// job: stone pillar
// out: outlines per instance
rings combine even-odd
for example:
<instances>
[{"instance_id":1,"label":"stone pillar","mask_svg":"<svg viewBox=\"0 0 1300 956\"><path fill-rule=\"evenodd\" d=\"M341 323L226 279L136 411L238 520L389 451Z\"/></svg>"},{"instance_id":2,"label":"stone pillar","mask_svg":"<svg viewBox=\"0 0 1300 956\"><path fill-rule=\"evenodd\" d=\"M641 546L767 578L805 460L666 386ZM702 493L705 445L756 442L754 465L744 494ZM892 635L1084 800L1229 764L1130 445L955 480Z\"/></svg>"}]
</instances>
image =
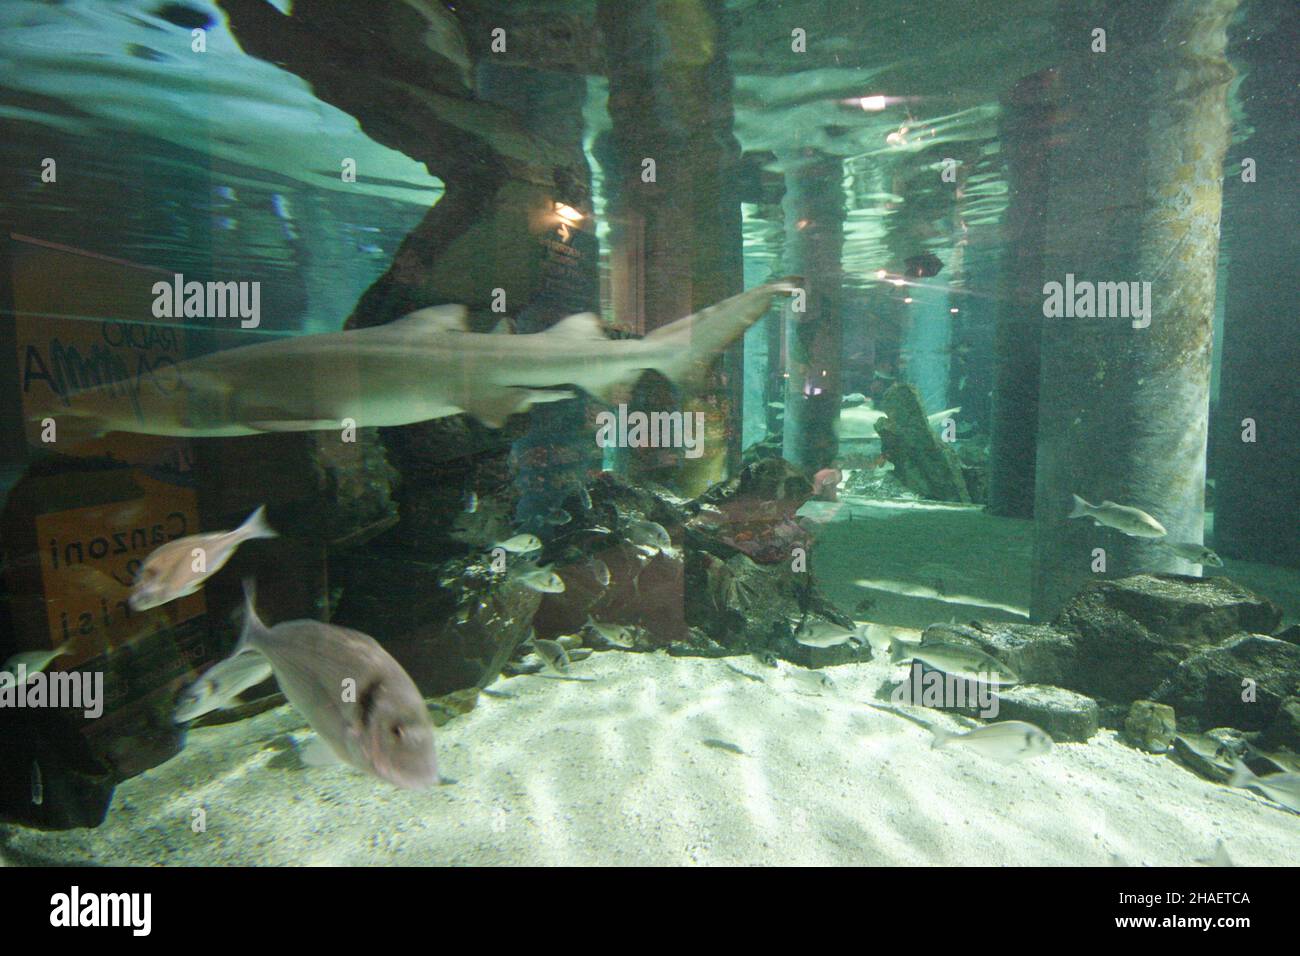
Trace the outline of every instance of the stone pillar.
<instances>
[{"instance_id":1,"label":"stone pillar","mask_svg":"<svg viewBox=\"0 0 1300 956\"><path fill-rule=\"evenodd\" d=\"M723 0L704 0L691 4L628 4L622 0L599 0L596 19L605 39L608 69L612 167L606 171L610 194L611 278L617 321L643 334L741 291L742 265L740 204L733 177L741 152L732 131L731 77L722 34ZM631 455L628 469L631 479L655 479L693 496L724 477L739 458L743 349L739 342L718 364L711 384L697 396L684 397L679 406L684 414L705 413L704 454L689 460L678 450L642 449ZM665 381L643 379L631 404L647 410L679 407Z\"/></svg>"},{"instance_id":2,"label":"stone pillar","mask_svg":"<svg viewBox=\"0 0 1300 956\"><path fill-rule=\"evenodd\" d=\"M837 427L841 401L842 328L841 323L843 224L845 216L841 160L792 152L780 156L787 184L783 205L785 221L784 272L804 277L805 312L793 312L794 300L786 308L786 389L782 455L810 473L831 465L838 451Z\"/></svg>"},{"instance_id":3,"label":"stone pillar","mask_svg":"<svg viewBox=\"0 0 1300 956\"><path fill-rule=\"evenodd\" d=\"M1226 26L1237 0L1159 0L1137 5L1118 0L1086 0L1063 7L1061 47L1074 51L1061 70L1062 121L1057 125L1047 217L1044 280L1080 289L1080 283L1150 283L1149 294L1139 286L1150 320L1127 316L1117 292L1104 310L1119 317L1044 317L1035 498L1036 533L1031 613L1036 620L1050 619L1077 588L1100 576L1117 577L1143 570L1190 573L1194 567L1151 542L1068 517L1073 492L1095 503L1107 499L1147 511L1163 524L1174 542L1203 539L1206 432L1223 161L1230 127L1225 94L1233 73L1225 57ZM1105 30L1106 52L1090 52L1096 28ZM1104 549L1104 575L1091 570L1097 548Z\"/></svg>"},{"instance_id":4,"label":"stone pillar","mask_svg":"<svg viewBox=\"0 0 1300 956\"><path fill-rule=\"evenodd\" d=\"M1247 68L1238 94L1253 134L1233 148L1225 168L1225 227L1233 254L1228 269L1218 412L1211 450L1211 472L1215 477L1214 546L1224 556L1300 567L1300 495L1295 484L1300 473L1300 335L1297 324L1295 189L1300 170L1295 147L1294 117L1300 66L1294 47L1300 32L1300 8L1288 0L1248 7L1244 28L1254 39L1241 50ZM1255 422L1255 442L1242 441L1246 418ZM1243 181L1243 159L1253 161L1253 182Z\"/></svg>"},{"instance_id":5,"label":"stone pillar","mask_svg":"<svg viewBox=\"0 0 1300 956\"><path fill-rule=\"evenodd\" d=\"M1005 224L1005 250L994 342L994 374L991 425L989 512L1000 516L1028 518L1033 517L1042 311L1043 262L1051 151L1048 145L1056 115L1057 71L1048 70L1020 80L1004 102L1000 134L1010 192Z\"/></svg>"}]
</instances>

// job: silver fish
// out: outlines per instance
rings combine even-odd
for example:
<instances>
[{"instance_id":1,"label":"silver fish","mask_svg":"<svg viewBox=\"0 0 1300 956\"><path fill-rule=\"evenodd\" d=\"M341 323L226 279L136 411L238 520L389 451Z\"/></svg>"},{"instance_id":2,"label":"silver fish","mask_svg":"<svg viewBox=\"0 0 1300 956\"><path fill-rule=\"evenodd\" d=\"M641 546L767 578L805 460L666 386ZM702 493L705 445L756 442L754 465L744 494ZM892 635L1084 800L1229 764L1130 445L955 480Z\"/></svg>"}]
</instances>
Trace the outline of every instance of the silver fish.
<instances>
[{"instance_id":1,"label":"silver fish","mask_svg":"<svg viewBox=\"0 0 1300 956\"><path fill-rule=\"evenodd\" d=\"M128 600L131 610L141 611L160 606L199 590L205 581L226 564L240 545L250 539L278 537L265 518L265 506L260 506L237 528L231 531L215 532L192 535L174 540L156 549L145 559Z\"/></svg>"},{"instance_id":2,"label":"silver fish","mask_svg":"<svg viewBox=\"0 0 1300 956\"><path fill-rule=\"evenodd\" d=\"M579 502L583 511L589 513L592 509L592 500L585 486L578 484L575 487L575 493L578 497Z\"/></svg>"},{"instance_id":3,"label":"silver fish","mask_svg":"<svg viewBox=\"0 0 1300 956\"><path fill-rule=\"evenodd\" d=\"M1223 567L1223 560L1211 549L1202 544L1191 542L1170 542L1166 540L1159 542L1161 546L1179 557L1192 563L1217 567Z\"/></svg>"},{"instance_id":4,"label":"silver fish","mask_svg":"<svg viewBox=\"0 0 1300 956\"><path fill-rule=\"evenodd\" d=\"M545 516L544 521L546 524L554 526L562 526L569 523L573 518L567 511L562 508L554 508Z\"/></svg>"},{"instance_id":5,"label":"silver fish","mask_svg":"<svg viewBox=\"0 0 1300 956\"><path fill-rule=\"evenodd\" d=\"M795 640L805 646L819 648L828 648L847 644L856 647L861 647L864 642L861 632L856 629L850 629L829 621L809 619L795 632Z\"/></svg>"},{"instance_id":6,"label":"silver fish","mask_svg":"<svg viewBox=\"0 0 1300 956\"><path fill-rule=\"evenodd\" d=\"M584 626L596 639L592 642L598 646L616 649L631 650L635 644L635 636L632 629L620 624L597 622L589 615Z\"/></svg>"},{"instance_id":7,"label":"silver fish","mask_svg":"<svg viewBox=\"0 0 1300 956\"><path fill-rule=\"evenodd\" d=\"M1044 754L1050 751L1053 745L1052 739L1046 732L1034 725L1023 721L1004 721L980 727L965 733L955 734L931 727L934 737L932 746L936 748L952 743L966 746L987 758L1002 763L1010 763Z\"/></svg>"},{"instance_id":8,"label":"silver fish","mask_svg":"<svg viewBox=\"0 0 1300 956\"><path fill-rule=\"evenodd\" d=\"M564 581L548 565L519 573L515 576L515 580L532 590L542 593L561 593L565 591Z\"/></svg>"},{"instance_id":9,"label":"silver fish","mask_svg":"<svg viewBox=\"0 0 1300 956\"><path fill-rule=\"evenodd\" d=\"M463 511L468 514L472 514L477 512L479 503L477 492L468 489L463 496L462 505Z\"/></svg>"},{"instance_id":10,"label":"silver fish","mask_svg":"<svg viewBox=\"0 0 1300 956\"><path fill-rule=\"evenodd\" d=\"M71 652L72 641L70 640L52 649L25 651L17 653L8 658L0 670L17 676L20 667L25 668L27 680L46 669L54 660Z\"/></svg>"},{"instance_id":11,"label":"silver fish","mask_svg":"<svg viewBox=\"0 0 1300 956\"><path fill-rule=\"evenodd\" d=\"M628 541L640 547L656 550L664 550L671 547L671 539L666 529L661 525L653 521L641 519L634 519L627 522L624 531Z\"/></svg>"},{"instance_id":12,"label":"silver fish","mask_svg":"<svg viewBox=\"0 0 1300 956\"><path fill-rule=\"evenodd\" d=\"M609 569L605 562L598 558L593 557L589 563L589 566L593 577L601 587L608 587L611 580L611 574Z\"/></svg>"},{"instance_id":13,"label":"silver fish","mask_svg":"<svg viewBox=\"0 0 1300 956\"><path fill-rule=\"evenodd\" d=\"M532 644L537 653L545 662L549 668L559 673L567 673L571 663L569 655L563 645L553 640L534 638Z\"/></svg>"},{"instance_id":14,"label":"silver fish","mask_svg":"<svg viewBox=\"0 0 1300 956\"><path fill-rule=\"evenodd\" d=\"M260 653L249 651L222 660L213 665L178 695L173 715L174 723L186 723L212 711L230 707L242 692L264 681L272 675L272 667L269 660Z\"/></svg>"},{"instance_id":15,"label":"silver fish","mask_svg":"<svg viewBox=\"0 0 1300 956\"><path fill-rule=\"evenodd\" d=\"M39 763L34 760L31 767L30 784L30 799L32 804L36 806L42 805L44 801L44 790L43 775Z\"/></svg>"},{"instance_id":16,"label":"silver fish","mask_svg":"<svg viewBox=\"0 0 1300 956\"><path fill-rule=\"evenodd\" d=\"M804 692L819 695L825 691L833 690L835 686L834 682L829 675L821 671L804 669L799 668L786 672L786 676L792 681Z\"/></svg>"},{"instance_id":17,"label":"silver fish","mask_svg":"<svg viewBox=\"0 0 1300 956\"><path fill-rule=\"evenodd\" d=\"M1238 758L1234 757L1232 761L1233 771L1229 786L1255 789L1273 801L1295 812L1300 814L1300 773L1274 773L1261 777L1256 775Z\"/></svg>"},{"instance_id":18,"label":"silver fish","mask_svg":"<svg viewBox=\"0 0 1300 956\"><path fill-rule=\"evenodd\" d=\"M335 758L404 789L422 789L438 783L433 727L424 698L402 666L370 636L347 628L309 620L286 621L268 628L256 614L253 582L246 580L243 629L236 654L251 648L265 655L286 698L303 716Z\"/></svg>"},{"instance_id":19,"label":"silver fish","mask_svg":"<svg viewBox=\"0 0 1300 956\"><path fill-rule=\"evenodd\" d=\"M542 549L542 543L538 537L532 534L522 533L500 542L495 545L511 553L524 554Z\"/></svg>"},{"instance_id":20,"label":"silver fish","mask_svg":"<svg viewBox=\"0 0 1300 956\"><path fill-rule=\"evenodd\" d=\"M493 428L502 427L508 417L538 404L572 398L572 392L555 386L574 385L597 397L613 397L651 368L688 390L703 385L714 359L767 312L774 295L795 291L795 281L783 280L762 285L657 329L641 339L608 340L597 314L573 314L538 334L501 335L468 331L464 305L428 307L387 324L338 332L290 337L224 350L181 362L168 373L177 388L143 390L128 402L117 389L101 386L74 392L63 410L33 412L33 420L55 417L61 434L75 439L113 431L195 437L230 436L280 431L338 430L350 423L357 427L398 426L464 413Z\"/></svg>"},{"instance_id":21,"label":"silver fish","mask_svg":"<svg viewBox=\"0 0 1300 956\"><path fill-rule=\"evenodd\" d=\"M1068 518L1091 517L1096 524L1112 528L1130 536L1146 538L1162 538L1168 533L1158 520L1138 508L1120 505L1108 500L1094 506L1079 496L1073 494L1073 506Z\"/></svg>"},{"instance_id":22,"label":"silver fish","mask_svg":"<svg viewBox=\"0 0 1300 956\"><path fill-rule=\"evenodd\" d=\"M939 642L924 642L918 643L895 641L891 646L891 658L895 664L915 659L936 670L962 679L1003 686L1011 686L1019 683L1019 676L1006 665L976 648L964 645Z\"/></svg>"}]
</instances>

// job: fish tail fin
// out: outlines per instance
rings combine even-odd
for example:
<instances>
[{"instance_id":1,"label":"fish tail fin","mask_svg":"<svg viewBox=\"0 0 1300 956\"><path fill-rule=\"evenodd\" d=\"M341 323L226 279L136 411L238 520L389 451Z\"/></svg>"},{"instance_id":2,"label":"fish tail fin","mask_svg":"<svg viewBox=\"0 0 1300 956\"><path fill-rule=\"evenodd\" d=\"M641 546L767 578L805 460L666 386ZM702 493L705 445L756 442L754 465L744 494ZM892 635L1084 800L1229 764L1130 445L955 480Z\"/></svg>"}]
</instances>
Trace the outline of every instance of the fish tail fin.
<instances>
[{"instance_id":1,"label":"fish tail fin","mask_svg":"<svg viewBox=\"0 0 1300 956\"><path fill-rule=\"evenodd\" d=\"M236 646L230 656L233 657L245 651L252 649L252 641L256 635L266 630L266 626L260 618L256 609L256 588L255 579L251 577L245 577L242 582L244 595L243 612L243 619L240 636Z\"/></svg>"},{"instance_id":2,"label":"fish tail fin","mask_svg":"<svg viewBox=\"0 0 1300 956\"><path fill-rule=\"evenodd\" d=\"M776 293L797 291L801 279L787 278L762 285L724 300L698 312L665 325L646 336L644 341L654 348L656 358L652 366L676 385L687 389L698 388L703 384L715 356L743 335L745 331L766 313Z\"/></svg>"},{"instance_id":3,"label":"fish tail fin","mask_svg":"<svg viewBox=\"0 0 1300 956\"><path fill-rule=\"evenodd\" d=\"M932 734L931 749L937 749L946 745L955 735L941 728L933 726L929 728Z\"/></svg>"},{"instance_id":4,"label":"fish tail fin","mask_svg":"<svg viewBox=\"0 0 1300 956\"><path fill-rule=\"evenodd\" d=\"M1068 516L1070 518L1074 518L1087 516L1092 506L1087 501L1076 494L1072 495L1073 500L1072 509Z\"/></svg>"},{"instance_id":5,"label":"fish tail fin","mask_svg":"<svg viewBox=\"0 0 1300 956\"><path fill-rule=\"evenodd\" d=\"M278 533L270 526L265 513L267 507L263 504L256 509L245 521L241 527L245 539L266 538L280 537Z\"/></svg>"},{"instance_id":6,"label":"fish tail fin","mask_svg":"<svg viewBox=\"0 0 1300 956\"><path fill-rule=\"evenodd\" d=\"M1237 788L1246 786L1257 778L1256 776L1240 758L1234 756L1232 760L1233 772L1228 784L1231 787Z\"/></svg>"}]
</instances>

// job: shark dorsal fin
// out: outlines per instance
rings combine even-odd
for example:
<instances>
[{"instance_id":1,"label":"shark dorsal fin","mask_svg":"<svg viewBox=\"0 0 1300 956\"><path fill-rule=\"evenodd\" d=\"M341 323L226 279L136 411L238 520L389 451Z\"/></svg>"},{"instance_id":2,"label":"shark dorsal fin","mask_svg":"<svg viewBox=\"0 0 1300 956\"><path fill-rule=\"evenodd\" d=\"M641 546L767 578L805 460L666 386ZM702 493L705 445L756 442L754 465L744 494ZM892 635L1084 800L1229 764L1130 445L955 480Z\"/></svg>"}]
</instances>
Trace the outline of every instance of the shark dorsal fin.
<instances>
[{"instance_id":1,"label":"shark dorsal fin","mask_svg":"<svg viewBox=\"0 0 1300 956\"><path fill-rule=\"evenodd\" d=\"M443 305L424 308L410 313L396 320L388 325L407 324L421 327L431 331L456 332L465 332L470 331L466 323L467 309L464 305Z\"/></svg>"},{"instance_id":2,"label":"shark dorsal fin","mask_svg":"<svg viewBox=\"0 0 1300 956\"><path fill-rule=\"evenodd\" d=\"M545 331L546 335L585 339L606 338L604 328L598 316L590 311L567 316Z\"/></svg>"}]
</instances>

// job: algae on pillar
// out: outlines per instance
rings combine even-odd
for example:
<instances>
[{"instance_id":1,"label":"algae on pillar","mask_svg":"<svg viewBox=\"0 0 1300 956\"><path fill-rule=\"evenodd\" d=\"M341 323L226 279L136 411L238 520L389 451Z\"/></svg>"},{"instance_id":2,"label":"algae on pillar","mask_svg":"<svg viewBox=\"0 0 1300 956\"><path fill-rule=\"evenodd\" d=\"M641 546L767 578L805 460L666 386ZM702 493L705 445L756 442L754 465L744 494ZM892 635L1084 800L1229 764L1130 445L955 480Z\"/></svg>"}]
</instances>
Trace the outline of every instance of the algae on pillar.
<instances>
[{"instance_id":1,"label":"algae on pillar","mask_svg":"<svg viewBox=\"0 0 1300 956\"><path fill-rule=\"evenodd\" d=\"M731 76L721 27L723 0L683 4L629 4L620 0L600 0L596 19L605 39L608 66L611 168L605 171L610 196L611 278L616 318L642 335L742 290L741 212L733 177L741 152L732 130ZM739 342L721 360L707 389L681 402L682 413L705 415L703 455L685 459L680 450L640 449L630 454L629 471L634 478L654 478L691 495L724 478L739 461L742 348ZM652 408L677 407L666 382L643 379L632 404Z\"/></svg>"},{"instance_id":2,"label":"algae on pillar","mask_svg":"<svg viewBox=\"0 0 1300 956\"><path fill-rule=\"evenodd\" d=\"M838 450L837 430L841 401L842 328L841 323L843 224L845 215L841 160L792 151L780 156L786 175L787 188L783 202L785 222L784 272L804 277L804 312L793 311L793 303L786 308L786 388L783 433L784 456L810 473L832 465Z\"/></svg>"},{"instance_id":3,"label":"algae on pillar","mask_svg":"<svg viewBox=\"0 0 1300 956\"><path fill-rule=\"evenodd\" d=\"M1061 45L1076 52L1062 64L1060 145L1053 153L1043 280L1062 284L1059 300L1071 309L1058 318L1044 313L1036 486L1032 616L1049 619L1078 587L1098 577L1119 577L1141 570L1189 573L1191 565L1155 543L1068 518L1072 494L1138 507L1159 519L1173 541L1201 541L1203 532L1206 437L1223 163L1229 132L1226 92L1233 73L1225 57L1226 27L1237 0L1163 0L1141 4L1114 1L1069 3L1061 14ZM1106 52L1092 52L1102 29Z\"/></svg>"}]
</instances>

